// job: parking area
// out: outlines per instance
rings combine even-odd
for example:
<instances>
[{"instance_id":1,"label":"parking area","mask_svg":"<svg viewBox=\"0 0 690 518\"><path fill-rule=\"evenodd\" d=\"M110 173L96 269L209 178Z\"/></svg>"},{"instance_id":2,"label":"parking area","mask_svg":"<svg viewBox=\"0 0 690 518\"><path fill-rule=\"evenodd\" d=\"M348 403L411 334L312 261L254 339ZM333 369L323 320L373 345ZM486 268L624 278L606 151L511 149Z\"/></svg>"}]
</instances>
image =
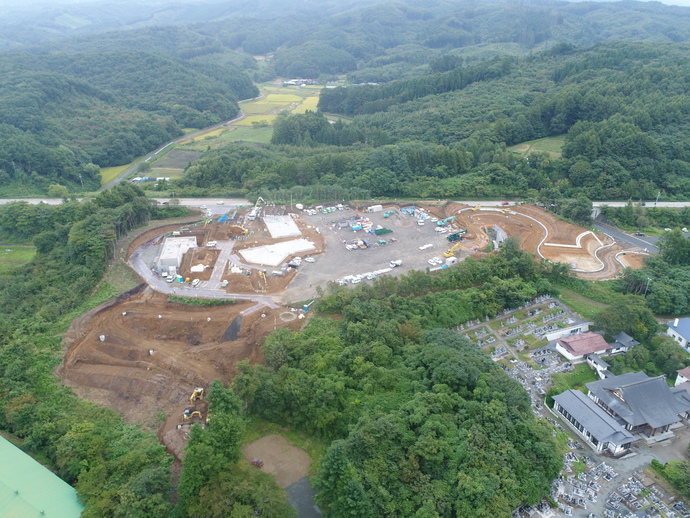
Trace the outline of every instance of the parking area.
<instances>
[{"instance_id":1,"label":"parking area","mask_svg":"<svg viewBox=\"0 0 690 518\"><path fill-rule=\"evenodd\" d=\"M315 256L315 263L303 263L297 276L286 290L286 300L300 300L315 295L317 286L325 287L328 282L352 276L357 276L390 268L388 275L398 275L413 269L422 271L439 267L439 263L445 262L444 252L453 245L447 239L448 233L437 232L437 222L431 220L431 214L424 221L424 225L418 225L418 215L401 214L398 210L387 218L383 216L387 211L371 213L344 210L325 214L307 215L306 213L301 216L307 224L318 228L326 243L325 253ZM379 235L369 233L364 230L353 231L350 225L356 214L370 220L373 230L380 226L393 232ZM369 243L369 247L349 249L346 244L365 240ZM468 252L459 247L454 253L459 260L467 256ZM402 261L400 266L391 268L390 261ZM434 267L428 262L434 258L438 259ZM368 282L365 276L360 282Z\"/></svg>"}]
</instances>

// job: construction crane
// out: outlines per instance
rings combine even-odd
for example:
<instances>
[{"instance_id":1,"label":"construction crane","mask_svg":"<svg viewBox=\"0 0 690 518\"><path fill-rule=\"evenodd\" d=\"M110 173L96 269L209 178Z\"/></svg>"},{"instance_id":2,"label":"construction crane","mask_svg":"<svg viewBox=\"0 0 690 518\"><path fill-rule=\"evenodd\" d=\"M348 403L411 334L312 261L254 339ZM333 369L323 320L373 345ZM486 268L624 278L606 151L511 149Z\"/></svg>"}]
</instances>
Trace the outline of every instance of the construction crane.
<instances>
[{"instance_id":1,"label":"construction crane","mask_svg":"<svg viewBox=\"0 0 690 518\"><path fill-rule=\"evenodd\" d=\"M204 393L204 389L200 387L196 387L198 388L195 388L189 400L190 401L190 405L193 405L195 401L199 400L203 400Z\"/></svg>"},{"instance_id":2,"label":"construction crane","mask_svg":"<svg viewBox=\"0 0 690 518\"><path fill-rule=\"evenodd\" d=\"M447 258L454 257L455 253L456 250L461 249L461 245L462 246L460 242L458 242L445 252L442 254Z\"/></svg>"},{"instance_id":3,"label":"construction crane","mask_svg":"<svg viewBox=\"0 0 690 518\"><path fill-rule=\"evenodd\" d=\"M437 224L438 226L442 226L455 222L456 216L452 216L438 221Z\"/></svg>"}]
</instances>

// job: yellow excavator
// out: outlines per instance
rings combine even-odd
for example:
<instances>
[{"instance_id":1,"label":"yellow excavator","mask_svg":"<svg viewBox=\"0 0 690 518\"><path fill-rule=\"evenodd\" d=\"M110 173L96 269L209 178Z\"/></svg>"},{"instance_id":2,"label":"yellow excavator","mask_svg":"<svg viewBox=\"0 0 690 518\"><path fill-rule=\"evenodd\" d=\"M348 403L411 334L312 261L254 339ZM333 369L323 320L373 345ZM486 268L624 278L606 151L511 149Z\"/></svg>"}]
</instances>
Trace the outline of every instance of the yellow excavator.
<instances>
[{"instance_id":1,"label":"yellow excavator","mask_svg":"<svg viewBox=\"0 0 690 518\"><path fill-rule=\"evenodd\" d=\"M195 401L202 400L203 400L204 393L204 389L200 387L196 387L198 388L195 388L189 400L190 401L190 405L193 405Z\"/></svg>"},{"instance_id":2,"label":"yellow excavator","mask_svg":"<svg viewBox=\"0 0 690 518\"><path fill-rule=\"evenodd\" d=\"M230 225L229 228L232 228L239 229L240 233L244 236L248 234L249 234L249 230L241 226L237 225Z\"/></svg>"},{"instance_id":3,"label":"yellow excavator","mask_svg":"<svg viewBox=\"0 0 690 518\"><path fill-rule=\"evenodd\" d=\"M183 420L186 421L190 420L196 417L200 420L202 420L202 415L200 411L193 409L195 408L189 408L191 409L186 409L183 414Z\"/></svg>"},{"instance_id":4,"label":"yellow excavator","mask_svg":"<svg viewBox=\"0 0 690 518\"><path fill-rule=\"evenodd\" d=\"M455 253L455 251L461 249L461 244L462 243L458 242L445 252L442 254L447 258L454 257Z\"/></svg>"}]
</instances>

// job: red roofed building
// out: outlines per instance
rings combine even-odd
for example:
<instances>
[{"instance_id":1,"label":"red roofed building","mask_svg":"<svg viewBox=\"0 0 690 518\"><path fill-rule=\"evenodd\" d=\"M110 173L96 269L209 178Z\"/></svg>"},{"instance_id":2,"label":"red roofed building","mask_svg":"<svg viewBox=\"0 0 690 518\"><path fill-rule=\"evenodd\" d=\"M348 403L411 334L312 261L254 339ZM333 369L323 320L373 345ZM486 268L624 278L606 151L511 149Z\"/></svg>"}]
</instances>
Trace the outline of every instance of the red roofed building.
<instances>
[{"instance_id":1,"label":"red roofed building","mask_svg":"<svg viewBox=\"0 0 690 518\"><path fill-rule=\"evenodd\" d=\"M591 354L604 355L611 349L611 345L607 343L601 335L589 332L561 338L556 341L556 350L563 356L571 361L583 360L585 356Z\"/></svg>"}]
</instances>

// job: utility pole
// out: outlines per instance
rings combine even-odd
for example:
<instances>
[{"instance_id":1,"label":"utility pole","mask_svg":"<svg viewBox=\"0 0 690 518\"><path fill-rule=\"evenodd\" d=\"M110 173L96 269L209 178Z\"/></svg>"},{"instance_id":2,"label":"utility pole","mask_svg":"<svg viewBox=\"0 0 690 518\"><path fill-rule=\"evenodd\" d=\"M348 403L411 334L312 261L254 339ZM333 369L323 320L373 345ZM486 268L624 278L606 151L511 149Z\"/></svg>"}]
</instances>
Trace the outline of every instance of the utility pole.
<instances>
[{"instance_id":1,"label":"utility pole","mask_svg":"<svg viewBox=\"0 0 690 518\"><path fill-rule=\"evenodd\" d=\"M659 190L655 201L655 207L656 207L660 196L660 192Z\"/></svg>"},{"instance_id":2,"label":"utility pole","mask_svg":"<svg viewBox=\"0 0 690 518\"><path fill-rule=\"evenodd\" d=\"M648 277L644 294L645 299L647 294L649 286L649 285L652 279Z\"/></svg>"}]
</instances>

